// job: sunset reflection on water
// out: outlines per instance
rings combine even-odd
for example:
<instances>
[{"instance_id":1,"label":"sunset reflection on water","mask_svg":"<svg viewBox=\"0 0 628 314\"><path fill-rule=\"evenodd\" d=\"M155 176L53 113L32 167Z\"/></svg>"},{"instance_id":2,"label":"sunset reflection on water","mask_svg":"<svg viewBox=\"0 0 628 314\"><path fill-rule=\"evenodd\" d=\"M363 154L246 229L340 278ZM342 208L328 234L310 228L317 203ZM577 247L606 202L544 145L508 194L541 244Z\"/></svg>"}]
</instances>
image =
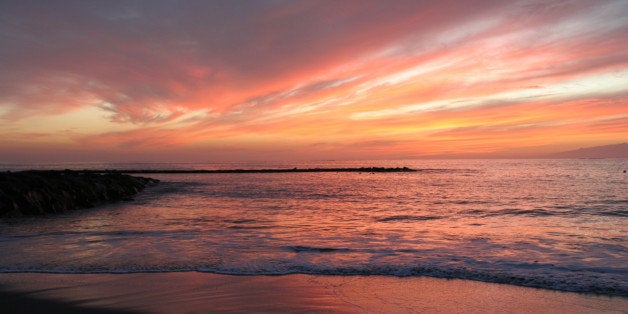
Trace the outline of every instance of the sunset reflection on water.
<instances>
[{"instance_id":1,"label":"sunset reflection on water","mask_svg":"<svg viewBox=\"0 0 628 314\"><path fill-rule=\"evenodd\" d=\"M163 182L139 195L134 202L112 205L45 219L35 218L2 226L2 249L19 253L0 257L0 267L6 270L26 270L64 272L124 272L193 270L231 274L276 274L299 273L347 275L353 274L409 276L420 275L487 280L578 291L590 289L622 294L626 292L626 239L625 206L627 198L624 174L616 170L626 166L626 160L557 161L539 160L533 161L444 161L439 164L416 162L412 168L430 170L407 173L333 173L163 174L150 174Z\"/></svg>"}]
</instances>

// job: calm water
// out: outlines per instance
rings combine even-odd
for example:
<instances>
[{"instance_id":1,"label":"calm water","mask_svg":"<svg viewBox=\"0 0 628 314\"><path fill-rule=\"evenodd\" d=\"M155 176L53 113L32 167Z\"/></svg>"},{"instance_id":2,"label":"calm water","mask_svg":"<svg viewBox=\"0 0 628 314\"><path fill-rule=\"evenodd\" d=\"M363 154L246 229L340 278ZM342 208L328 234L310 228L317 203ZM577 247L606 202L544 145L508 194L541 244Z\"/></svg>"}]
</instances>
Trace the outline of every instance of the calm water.
<instances>
[{"instance_id":1,"label":"calm water","mask_svg":"<svg viewBox=\"0 0 628 314\"><path fill-rule=\"evenodd\" d=\"M123 164L3 165L4 169L37 168L179 168L190 169L363 166L404 166L427 170L412 173L150 174L163 182L139 194L134 201L55 216L0 220L0 272L60 272L65 273L201 271L228 274L267 275L298 273L344 275L432 276L469 279L566 290L628 296L628 174L628 159L604 160L509 160L333 162L290 164Z\"/></svg>"}]
</instances>

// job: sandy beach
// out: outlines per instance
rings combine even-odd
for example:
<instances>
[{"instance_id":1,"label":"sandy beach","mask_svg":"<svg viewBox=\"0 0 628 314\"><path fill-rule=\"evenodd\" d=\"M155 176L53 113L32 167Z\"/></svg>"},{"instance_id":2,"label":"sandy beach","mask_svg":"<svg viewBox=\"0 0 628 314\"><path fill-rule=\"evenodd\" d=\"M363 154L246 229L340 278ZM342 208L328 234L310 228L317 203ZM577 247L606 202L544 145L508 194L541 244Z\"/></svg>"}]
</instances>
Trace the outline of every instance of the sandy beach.
<instances>
[{"instance_id":1,"label":"sandy beach","mask_svg":"<svg viewBox=\"0 0 628 314\"><path fill-rule=\"evenodd\" d=\"M291 275L281 276L236 276L191 272L173 273L95 274L42 274L36 273L0 274L0 306L4 313L85 312L103 313L124 312L170 313L211 312L343 312L347 313L364 312L387 313L438 312L475 312L594 313L625 313L628 309L628 298L591 295L462 280L451 280L426 277L336 276Z\"/></svg>"}]
</instances>

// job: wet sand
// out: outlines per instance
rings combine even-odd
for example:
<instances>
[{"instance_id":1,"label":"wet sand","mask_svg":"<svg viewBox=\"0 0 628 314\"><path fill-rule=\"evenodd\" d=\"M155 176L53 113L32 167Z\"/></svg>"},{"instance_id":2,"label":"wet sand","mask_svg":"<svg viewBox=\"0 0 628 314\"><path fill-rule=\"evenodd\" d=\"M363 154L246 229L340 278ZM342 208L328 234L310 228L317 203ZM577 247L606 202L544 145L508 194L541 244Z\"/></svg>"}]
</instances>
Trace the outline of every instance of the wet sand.
<instances>
[{"instance_id":1,"label":"wet sand","mask_svg":"<svg viewBox=\"0 0 628 314\"><path fill-rule=\"evenodd\" d=\"M450 280L425 277L339 276L288 275L284 276L235 276L190 272L176 273L98 274L0 274L0 307L3 313L48 313L52 312L83 313L145 312L154 313L219 312L354 312L398 313L421 312L473 313L500 312L555 313L559 312L580 313L628 313L628 298L590 295L462 280Z\"/></svg>"}]
</instances>

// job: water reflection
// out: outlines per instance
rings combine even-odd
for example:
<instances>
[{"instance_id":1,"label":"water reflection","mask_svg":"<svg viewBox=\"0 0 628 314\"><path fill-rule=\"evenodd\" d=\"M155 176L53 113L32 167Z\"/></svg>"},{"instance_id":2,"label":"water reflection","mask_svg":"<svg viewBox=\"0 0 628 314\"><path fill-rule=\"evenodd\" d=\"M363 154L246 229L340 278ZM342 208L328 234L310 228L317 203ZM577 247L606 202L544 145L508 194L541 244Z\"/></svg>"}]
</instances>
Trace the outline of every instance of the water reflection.
<instances>
[{"instance_id":1,"label":"water reflection","mask_svg":"<svg viewBox=\"0 0 628 314\"><path fill-rule=\"evenodd\" d=\"M294 173L272 174L172 174L150 175L162 180L161 184L146 191L130 203L14 223L2 222L0 249L16 253L0 256L0 267L6 270L71 271L87 272L100 271L120 272L193 270L242 274L320 273L339 274L430 275L498 281L513 277L522 279L514 283L575 290L589 288L628 291L625 269L627 225L623 214L626 200L625 177L613 171L625 165L625 160L603 161L462 161L437 164L416 163L413 168L447 169L412 173Z\"/></svg>"}]
</instances>

